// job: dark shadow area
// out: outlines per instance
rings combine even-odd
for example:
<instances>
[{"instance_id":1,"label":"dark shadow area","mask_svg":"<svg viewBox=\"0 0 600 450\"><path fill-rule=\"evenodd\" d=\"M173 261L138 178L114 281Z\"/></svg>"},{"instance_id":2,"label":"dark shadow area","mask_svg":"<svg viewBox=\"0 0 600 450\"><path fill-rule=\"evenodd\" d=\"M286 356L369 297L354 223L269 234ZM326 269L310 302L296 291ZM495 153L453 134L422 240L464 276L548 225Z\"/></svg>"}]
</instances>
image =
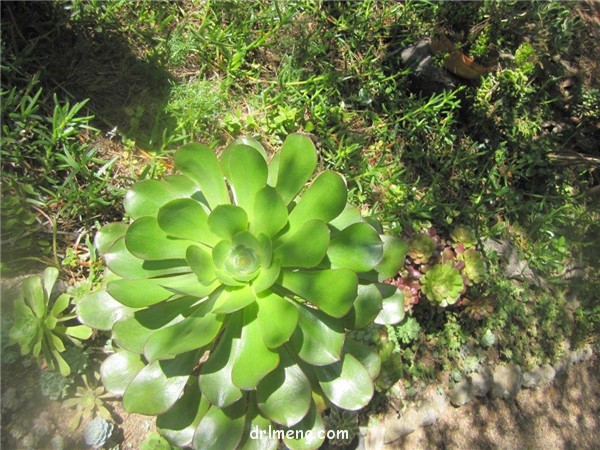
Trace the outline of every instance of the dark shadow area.
<instances>
[{"instance_id":1,"label":"dark shadow area","mask_svg":"<svg viewBox=\"0 0 600 450\"><path fill-rule=\"evenodd\" d=\"M104 129L111 129L115 127L129 138L144 146L159 139L164 129L172 130L175 122L163 112L170 90L171 75L157 63L144 61L132 52L126 38L107 25L100 25L83 19L76 21L72 20L63 2L2 2L2 88L7 88L26 83L34 74L39 73L41 83L48 91L65 93L58 98L68 97L75 101L90 99L87 106L95 115L99 126ZM160 119L160 127L156 126Z\"/></svg>"}]
</instances>

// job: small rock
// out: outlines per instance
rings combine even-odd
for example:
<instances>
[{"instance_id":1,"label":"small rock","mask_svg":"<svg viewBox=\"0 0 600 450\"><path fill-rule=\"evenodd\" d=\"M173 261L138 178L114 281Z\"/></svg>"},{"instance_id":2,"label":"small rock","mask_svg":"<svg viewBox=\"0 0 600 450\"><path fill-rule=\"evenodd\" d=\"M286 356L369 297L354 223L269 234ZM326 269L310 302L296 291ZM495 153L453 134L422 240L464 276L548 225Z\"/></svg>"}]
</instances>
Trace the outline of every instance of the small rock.
<instances>
[{"instance_id":1,"label":"small rock","mask_svg":"<svg viewBox=\"0 0 600 450\"><path fill-rule=\"evenodd\" d=\"M537 369L537 373L539 374L539 385L542 386L546 385L552 382L556 376L556 372L554 368L549 364L545 364Z\"/></svg>"},{"instance_id":2,"label":"small rock","mask_svg":"<svg viewBox=\"0 0 600 450\"><path fill-rule=\"evenodd\" d=\"M386 420L385 425L384 443L392 442L400 438L405 435L409 434L416 430L423 422L423 415L421 411L410 408L405 412L403 416L398 419L394 419Z\"/></svg>"},{"instance_id":3,"label":"small rock","mask_svg":"<svg viewBox=\"0 0 600 450\"><path fill-rule=\"evenodd\" d=\"M507 365L500 365L496 367L493 376L493 385L491 391L492 398L507 398L514 397L520 390L522 380L521 369L518 365L512 364Z\"/></svg>"},{"instance_id":4,"label":"small rock","mask_svg":"<svg viewBox=\"0 0 600 450\"><path fill-rule=\"evenodd\" d=\"M568 355L563 356L561 359L554 367L556 374L560 374L566 370L571 364L571 360L570 355L566 354Z\"/></svg>"},{"instance_id":5,"label":"small rock","mask_svg":"<svg viewBox=\"0 0 600 450\"><path fill-rule=\"evenodd\" d=\"M523 373L522 378L522 387L529 389L535 388L539 385L540 379L539 368L537 368L531 372L527 372Z\"/></svg>"},{"instance_id":6,"label":"small rock","mask_svg":"<svg viewBox=\"0 0 600 450\"><path fill-rule=\"evenodd\" d=\"M489 368L486 367L476 373L472 374L468 377L470 379L472 387L473 395L477 397L485 397L492 387L493 375Z\"/></svg>"},{"instance_id":7,"label":"small rock","mask_svg":"<svg viewBox=\"0 0 600 450\"><path fill-rule=\"evenodd\" d=\"M380 423L379 425L368 428L368 432L364 438L364 445L366 450L379 450L383 448L384 440L384 436L386 431L384 426Z\"/></svg>"},{"instance_id":8,"label":"small rock","mask_svg":"<svg viewBox=\"0 0 600 450\"><path fill-rule=\"evenodd\" d=\"M465 379L455 385L453 389L449 392L448 397L451 403L456 407L462 406L467 403L472 399L474 395L472 385L469 379Z\"/></svg>"}]
</instances>

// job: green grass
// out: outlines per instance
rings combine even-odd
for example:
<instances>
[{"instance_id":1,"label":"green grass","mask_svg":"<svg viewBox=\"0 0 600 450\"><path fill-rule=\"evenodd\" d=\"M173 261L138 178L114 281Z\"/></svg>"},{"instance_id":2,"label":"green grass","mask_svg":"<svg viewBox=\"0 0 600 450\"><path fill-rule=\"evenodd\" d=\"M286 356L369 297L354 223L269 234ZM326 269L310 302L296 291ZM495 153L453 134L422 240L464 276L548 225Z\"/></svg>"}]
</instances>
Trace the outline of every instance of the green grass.
<instances>
[{"instance_id":1,"label":"green grass","mask_svg":"<svg viewBox=\"0 0 600 450\"><path fill-rule=\"evenodd\" d=\"M199 140L217 148L243 134L258 138L269 149L276 146L291 132L309 133L319 145L321 168L339 171L346 177L353 201L380 219L395 234L434 226L445 237L455 225L469 225L480 238L512 239L522 256L550 282L550 293L531 286L517 287L505 279L491 256L487 289L496 294L498 304L489 320L473 324L455 312L441 314L422 304L415 313L424 332L440 349L454 348L435 364L461 366L457 345L465 346L464 330L498 332L501 356L525 364L557 358L560 341L571 336L576 343L597 342L599 328L597 291L598 263L592 259L598 250L598 199L588 193L600 183L598 141L600 82L590 69L580 65L580 56L594 46L572 4L537 2L317 2L299 0L246 2L86 2L2 4L2 209L3 271L23 269L22 257L43 257L54 264L72 255L73 238L121 215L119 201L131 181L171 171L170 154L183 143ZM426 84L399 58L403 49L430 35L432 29L443 30L458 47L494 70L475 81L455 79L453 88ZM571 283L559 277L569 259L584 267L588 281ZM566 299L573 291L580 299L573 318L577 326L565 326ZM574 68L586 73L571 84ZM515 339L503 335L506 328L517 333Z\"/></svg>"}]
</instances>

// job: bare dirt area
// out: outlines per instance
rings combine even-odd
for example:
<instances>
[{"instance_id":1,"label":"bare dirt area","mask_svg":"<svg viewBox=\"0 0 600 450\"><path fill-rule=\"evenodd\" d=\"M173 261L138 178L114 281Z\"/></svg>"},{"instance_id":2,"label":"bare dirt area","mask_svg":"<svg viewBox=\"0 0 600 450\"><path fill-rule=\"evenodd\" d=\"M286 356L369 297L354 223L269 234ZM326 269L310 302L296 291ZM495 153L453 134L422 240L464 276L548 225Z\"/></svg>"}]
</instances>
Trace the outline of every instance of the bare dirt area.
<instances>
[{"instance_id":1,"label":"bare dirt area","mask_svg":"<svg viewBox=\"0 0 600 450\"><path fill-rule=\"evenodd\" d=\"M534 390L523 390L511 401L499 399L477 399L460 408L450 408L443 417L433 426L420 428L405 437L386 446L386 449L526 449L598 449L600 444L600 360L596 355L591 361L571 367L557 377L551 385Z\"/></svg>"}]
</instances>

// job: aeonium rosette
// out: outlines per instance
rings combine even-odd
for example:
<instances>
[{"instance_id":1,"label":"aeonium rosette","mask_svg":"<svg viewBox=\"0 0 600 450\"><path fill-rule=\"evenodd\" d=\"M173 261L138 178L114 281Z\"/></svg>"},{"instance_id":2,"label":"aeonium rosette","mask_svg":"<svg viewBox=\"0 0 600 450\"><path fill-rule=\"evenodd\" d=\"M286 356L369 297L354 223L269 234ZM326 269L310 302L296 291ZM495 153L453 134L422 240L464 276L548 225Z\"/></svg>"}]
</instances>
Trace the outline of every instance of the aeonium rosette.
<instances>
[{"instance_id":1,"label":"aeonium rosette","mask_svg":"<svg viewBox=\"0 0 600 450\"><path fill-rule=\"evenodd\" d=\"M321 413L330 403L345 410L359 410L370 401L380 362L375 350L346 338L346 330L364 327L373 322L384 324L398 323L404 315L402 292L382 281L395 275L404 261L407 245L395 237L383 235L379 224L361 217L359 210L348 205L345 180L337 173L325 171L305 188L317 165L317 153L309 138L293 133L268 163L265 151L255 140L241 139L229 145L218 158L209 148L196 144L183 146L175 155L175 163L181 174L136 183L125 196L125 208L132 222L105 225L94 240L107 266L103 290L92 294L77 304L81 322L101 330L110 330L119 350L104 361L100 371L107 390L122 397L126 411L157 416L158 430L175 445L203 448L277 448L277 439L251 439L251 431L274 429L303 431L284 435L286 446L295 449L319 448L324 438Z\"/></svg>"}]
</instances>

